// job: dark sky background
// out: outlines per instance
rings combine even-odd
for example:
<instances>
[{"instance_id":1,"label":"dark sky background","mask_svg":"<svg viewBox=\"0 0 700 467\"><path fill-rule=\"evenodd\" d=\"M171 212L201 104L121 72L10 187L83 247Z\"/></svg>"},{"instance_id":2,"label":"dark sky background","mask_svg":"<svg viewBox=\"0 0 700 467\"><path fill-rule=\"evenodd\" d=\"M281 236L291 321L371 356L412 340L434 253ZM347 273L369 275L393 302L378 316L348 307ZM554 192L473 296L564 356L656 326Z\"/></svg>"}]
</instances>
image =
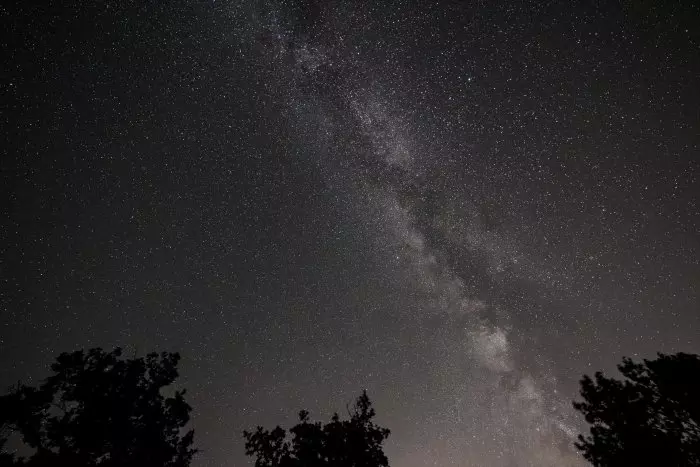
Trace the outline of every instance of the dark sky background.
<instances>
[{"instance_id":1,"label":"dark sky background","mask_svg":"<svg viewBox=\"0 0 700 467\"><path fill-rule=\"evenodd\" d=\"M152 1L19 2L1 7L2 174L0 380L5 385L44 377L55 354L79 348L123 346L131 354L165 349L182 352L181 384L188 388L199 448L196 467L253 465L243 457L242 429L289 423L301 407L324 420L367 388L383 424L393 430L385 449L393 466L583 466L570 444L583 423L571 407L581 374L613 369L622 356L653 357L655 352L700 351L700 12L696 2L444 2Z\"/></svg>"}]
</instances>

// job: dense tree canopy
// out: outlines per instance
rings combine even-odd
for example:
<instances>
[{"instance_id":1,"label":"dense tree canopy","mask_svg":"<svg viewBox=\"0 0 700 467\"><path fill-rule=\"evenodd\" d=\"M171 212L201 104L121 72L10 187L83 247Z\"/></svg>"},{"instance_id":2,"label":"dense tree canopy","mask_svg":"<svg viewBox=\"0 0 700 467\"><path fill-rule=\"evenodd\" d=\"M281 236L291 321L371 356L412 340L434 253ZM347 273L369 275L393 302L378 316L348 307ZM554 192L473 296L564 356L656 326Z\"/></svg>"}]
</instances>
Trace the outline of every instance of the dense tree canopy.
<instances>
[{"instance_id":1,"label":"dense tree canopy","mask_svg":"<svg viewBox=\"0 0 700 467\"><path fill-rule=\"evenodd\" d=\"M682 353L672 355L659 354L657 359L637 363L626 357L618 367L625 379L621 381L605 377L601 372L595 373L595 380L585 375L581 382L582 402L575 402L573 406L585 416L586 421L592 425L588 436L579 436L578 448L582 450L584 457L597 467L638 466L700 466L700 356Z\"/></svg>"},{"instance_id":2,"label":"dense tree canopy","mask_svg":"<svg viewBox=\"0 0 700 467\"><path fill-rule=\"evenodd\" d=\"M0 465L57 466L86 467L90 466L113 467L119 466L144 467L187 467L196 451L193 447L193 431L182 432L189 420L190 407L184 400L185 391L174 391L170 397L163 395L163 389L171 385L178 376L177 365L180 358L177 353L148 354L145 358L122 359L120 348L108 353L98 348L87 352L79 351L61 354L51 368L53 372L39 387L19 386L9 394L0 397L0 419L4 436L14 431L34 453L28 459L12 459L7 453L0 457Z\"/></svg>"},{"instance_id":3,"label":"dense tree canopy","mask_svg":"<svg viewBox=\"0 0 700 467\"><path fill-rule=\"evenodd\" d=\"M376 414L365 391L357 400L349 420L341 420L338 414L334 414L329 423L323 425L319 422L310 423L308 411L301 411L299 415L299 423L290 429L291 439L287 438L286 431L278 426L270 432L259 426L255 432L244 432L246 454L256 458L255 467L388 467L388 458L383 454L382 444L389 434L389 430L375 425L372 420Z\"/></svg>"}]
</instances>

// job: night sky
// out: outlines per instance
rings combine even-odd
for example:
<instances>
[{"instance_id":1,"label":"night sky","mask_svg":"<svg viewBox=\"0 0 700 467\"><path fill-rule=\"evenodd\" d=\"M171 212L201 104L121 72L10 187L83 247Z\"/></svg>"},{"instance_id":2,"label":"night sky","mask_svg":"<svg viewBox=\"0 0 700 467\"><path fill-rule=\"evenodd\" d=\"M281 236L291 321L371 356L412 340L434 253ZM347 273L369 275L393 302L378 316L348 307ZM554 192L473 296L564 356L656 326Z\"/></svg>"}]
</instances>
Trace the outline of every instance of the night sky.
<instances>
[{"instance_id":1,"label":"night sky","mask_svg":"<svg viewBox=\"0 0 700 467\"><path fill-rule=\"evenodd\" d=\"M164 350L182 353L180 384L188 388L199 453L195 467L253 465L243 455L242 429L290 423L302 407L324 421L366 389L378 410L378 422L393 430L385 448L392 466L584 466L571 444L584 422L571 408L581 374L613 369L623 356L652 358L657 351L700 353L700 9L696 2L539 2L443 1L359 2L101 0L25 2L0 7L2 68L0 72L2 142L0 236L0 382L38 382L57 353L81 348L122 346L128 355Z\"/></svg>"}]
</instances>

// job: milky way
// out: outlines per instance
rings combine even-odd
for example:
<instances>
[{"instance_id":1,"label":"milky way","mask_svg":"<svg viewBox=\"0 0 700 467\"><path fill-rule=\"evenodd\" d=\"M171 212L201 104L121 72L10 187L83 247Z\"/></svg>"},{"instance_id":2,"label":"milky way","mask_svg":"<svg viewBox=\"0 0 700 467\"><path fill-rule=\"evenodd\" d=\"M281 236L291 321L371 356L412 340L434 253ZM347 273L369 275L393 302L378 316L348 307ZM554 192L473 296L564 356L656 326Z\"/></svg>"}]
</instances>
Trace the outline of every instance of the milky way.
<instances>
[{"instance_id":1,"label":"milky way","mask_svg":"<svg viewBox=\"0 0 700 467\"><path fill-rule=\"evenodd\" d=\"M301 407L322 418L342 409L363 389L368 389L382 423L393 431L385 449L394 466L585 466L572 444L585 425L571 407L581 374L613 369L622 356L647 357L657 352L700 352L699 99L698 7L606 6L546 3L518 6L495 2L217 2L128 5L122 3L12 11L16 66L3 83L15 118L2 120L11 157L4 175L11 205L4 222L2 380L39 378L52 354L77 347L121 345L137 353L159 348L183 353L182 382L189 390L200 453L196 466L247 465L239 432L256 425L288 424Z\"/></svg>"}]
</instances>

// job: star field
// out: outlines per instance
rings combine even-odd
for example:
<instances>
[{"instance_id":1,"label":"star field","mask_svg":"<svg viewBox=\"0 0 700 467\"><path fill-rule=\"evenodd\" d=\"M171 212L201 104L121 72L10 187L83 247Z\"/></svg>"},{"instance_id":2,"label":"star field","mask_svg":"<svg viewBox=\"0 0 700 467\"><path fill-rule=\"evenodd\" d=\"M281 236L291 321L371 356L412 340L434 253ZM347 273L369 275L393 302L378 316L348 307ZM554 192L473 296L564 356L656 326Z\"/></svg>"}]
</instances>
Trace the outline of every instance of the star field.
<instances>
[{"instance_id":1,"label":"star field","mask_svg":"<svg viewBox=\"0 0 700 467\"><path fill-rule=\"evenodd\" d=\"M366 388L377 409L379 422L393 430L385 449L392 466L585 466L572 444L584 425L571 406L581 374L613 369L622 356L649 357L658 352L700 352L700 94L700 10L691 2L655 3L455 2L174 1L170 2L106 2L7 6L0 11L9 37L3 40L2 121L4 137L0 346L0 380L9 384L44 377L51 358L59 352L89 346L121 346L134 354L170 349L182 353L181 384L187 388L200 452L196 467L251 465L243 455L242 429L290 423L299 408L324 419Z\"/></svg>"}]
</instances>

